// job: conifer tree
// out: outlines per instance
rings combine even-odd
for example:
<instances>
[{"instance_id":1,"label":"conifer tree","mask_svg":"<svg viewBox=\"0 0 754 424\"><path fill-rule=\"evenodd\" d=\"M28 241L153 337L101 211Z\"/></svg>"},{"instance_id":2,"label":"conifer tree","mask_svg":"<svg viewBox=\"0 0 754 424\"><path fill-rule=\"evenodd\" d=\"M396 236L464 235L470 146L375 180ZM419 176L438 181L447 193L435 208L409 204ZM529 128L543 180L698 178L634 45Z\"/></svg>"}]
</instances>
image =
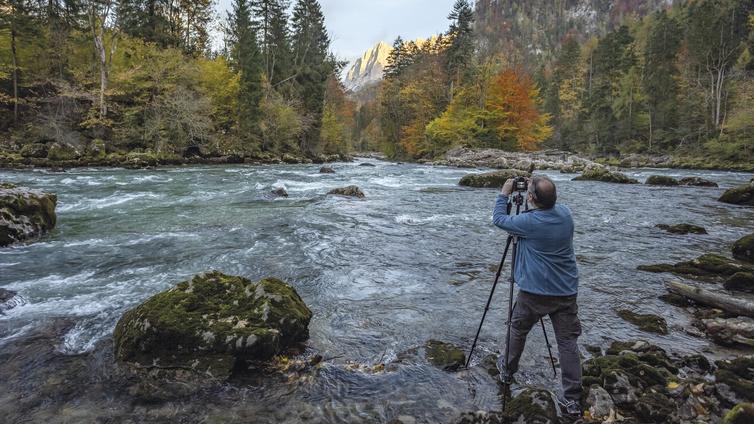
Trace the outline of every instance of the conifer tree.
<instances>
[{"instance_id":1,"label":"conifer tree","mask_svg":"<svg viewBox=\"0 0 754 424\"><path fill-rule=\"evenodd\" d=\"M452 11L448 17L451 23L448 33L451 41L447 51L447 72L451 79L451 89L450 94L452 99L453 91L453 86L457 86L461 83L463 75L468 69L475 50L473 31L474 15L473 10L468 0L456 0Z\"/></svg>"},{"instance_id":2,"label":"conifer tree","mask_svg":"<svg viewBox=\"0 0 754 424\"><path fill-rule=\"evenodd\" d=\"M254 139L258 132L258 127L261 116L260 107L260 102L262 95L262 86L261 77L262 69L258 44L251 18L251 9L248 0L234 0L232 11L229 16L229 42L231 46L231 55L233 64L240 75L238 107L238 120L240 135L244 140L249 141Z\"/></svg>"},{"instance_id":3,"label":"conifer tree","mask_svg":"<svg viewBox=\"0 0 754 424\"><path fill-rule=\"evenodd\" d=\"M267 78L273 86L290 76L291 57L288 28L288 17L286 13L289 4L284 0L252 0L252 10L255 17L254 22L258 32L260 48L263 59L264 70Z\"/></svg>"}]
</instances>

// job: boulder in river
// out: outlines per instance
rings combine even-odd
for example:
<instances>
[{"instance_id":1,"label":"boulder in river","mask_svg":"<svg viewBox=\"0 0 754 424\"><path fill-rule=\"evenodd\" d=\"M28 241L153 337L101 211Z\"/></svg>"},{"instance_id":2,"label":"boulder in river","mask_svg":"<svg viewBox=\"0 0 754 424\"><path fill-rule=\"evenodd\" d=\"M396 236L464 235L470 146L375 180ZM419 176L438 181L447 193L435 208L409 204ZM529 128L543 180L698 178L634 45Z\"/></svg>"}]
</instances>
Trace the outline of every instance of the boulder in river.
<instances>
[{"instance_id":1,"label":"boulder in river","mask_svg":"<svg viewBox=\"0 0 754 424\"><path fill-rule=\"evenodd\" d=\"M282 197L286 198L289 196L288 193L284 187L279 187L274 189L273 189L271 193L274 197Z\"/></svg>"},{"instance_id":2,"label":"boulder in river","mask_svg":"<svg viewBox=\"0 0 754 424\"><path fill-rule=\"evenodd\" d=\"M722 360L716 362L717 368L714 375L718 386L717 390L722 393L725 400L733 404L744 402L754 402L754 356L739 356L731 360Z\"/></svg>"},{"instance_id":3,"label":"boulder in river","mask_svg":"<svg viewBox=\"0 0 754 424\"><path fill-rule=\"evenodd\" d=\"M44 234L54 228L56 221L55 209L57 201L56 195L36 190L16 186L12 184L5 183L0 185L0 247L6 246L12 243L21 241Z\"/></svg>"},{"instance_id":4,"label":"boulder in river","mask_svg":"<svg viewBox=\"0 0 754 424\"><path fill-rule=\"evenodd\" d=\"M728 189L723 194L718 200L725 203L750 206L754 206L754 181L752 183Z\"/></svg>"},{"instance_id":5,"label":"boulder in river","mask_svg":"<svg viewBox=\"0 0 754 424\"><path fill-rule=\"evenodd\" d=\"M332 190L327 193L329 195L337 195L351 197L361 198L365 198L365 194L361 190L360 188L354 185L338 188Z\"/></svg>"},{"instance_id":6,"label":"boulder in river","mask_svg":"<svg viewBox=\"0 0 754 424\"><path fill-rule=\"evenodd\" d=\"M17 293L14 291L0 288L0 315L2 315L3 310L9 309L15 305L9 305L9 301L15 297Z\"/></svg>"},{"instance_id":7,"label":"boulder in river","mask_svg":"<svg viewBox=\"0 0 754 424\"><path fill-rule=\"evenodd\" d=\"M376 165L371 163L365 162L364 163L360 163L359 166L364 167L375 167Z\"/></svg>"},{"instance_id":8,"label":"boulder in river","mask_svg":"<svg viewBox=\"0 0 754 424\"><path fill-rule=\"evenodd\" d=\"M154 296L125 314L118 322L113 335L116 359L139 367L176 368L188 370L218 378L228 377L235 365L243 361L265 361L292 345L308 339L308 326L312 314L294 288L282 281L274 278L266 278L254 283L244 278L213 271L198 275Z\"/></svg>"},{"instance_id":9,"label":"boulder in river","mask_svg":"<svg viewBox=\"0 0 754 424\"><path fill-rule=\"evenodd\" d=\"M332 167L326 166L324 166L320 168L319 173L324 174L334 174L335 172L335 171Z\"/></svg>"},{"instance_id":10,"label":"boulder in river","mask_svg":"<svg viewBox=\"0 0 754 424\"><path fill-rule=\"evenodd\" d=\"M739 272L753 270L754 268L748 265L726 257L714 254L705 254L693 260L680 262L673 264L640 265L638 269L643 271L660 273L661 272L670 272L678 275L689 276L700 278L721 278L730 276Z\"/></svg>"},{"instance_id":11,"label":"boulder in river","mask_svg":"<svg viewBox=\"0 0 754 424\"><path fill-rule=\"evenodd\" d=\"M673 234L678 234L682 235L689 234L707 234L706 229L700 226L698 226L691 224L683 223L681 224L668 225L666 224L660 224L656 225L656 227Z\"/></svg>"},{"instance_id":12,"label":"boulder in river","mask_svg":"<svg viewBox=\"0 0 754 424\"><path fill-rule=\"evenodd\" d=\"M646 179L645 184L649 185L668 186L675 186L679 185L679 181L674 178L669 176L657 175L652 175Z\"/></svg>"},{"instance_id":13,"label":"boulder in river","mask_svg":"<svg viewBox=\"0 0 754 424\"><path fill-rule=\"evenodd\" d=\"M509 179L519 176L529 177L531 174L526 171L515 169L506 169L478 174L468 174L461 178L459 185L468 187L483 188L501 188L505 182Z\"/></svg>"},{"instance_id":14,"label":"boulder in river","mask_svg":"<svg viewBox=\"0 0 754 424\"><path fill-rule=\"evenodd\" d=\"M601 421L609 419L611 417L615 418L615 405L609 393L605 389L600 386L595 384L590 387L586 399L586 405L588 408L590 418Z\"/></svg>"},{"instance_id":15,"label":"boulder in river","mask_svg":"<svg viewBox=\"0 0 754 424\"><path fill-rule=\"evenodd\" d=\"M742 345L747 346L754 347L754 319L747 317L725 318L719 317L701 320L701 325L708 336L717 343L728 346Z\"/></svg>"},{"instance_id":16,"label":"boulder in river","mask_svg":"<svg viewBox=\"0 0 754 424\"><path fill-rule=\"evenodd\" d=\"M754 234L751 234L736 241L733 245L732 249L732 253L735 258L745 262L754 263Z\"/></svg>"},{"instance_id":17,"label":"boulder in river","mask_svg":"<svg viewBox=\"0 0 754 424\"><path fill-rule=\"evenodd\" d=\"M452 344L445 342L434 340L429 340L425 347L427 360L433 365L441 369L448 371L454 371L464 366L466 358L463 350Z\"/></svg>"},{"instance_id":18,"label":"boulder in river","mask_svg":"<svg viewBox=\"0 0 754 424\"><path fill-rule=\"evenodd\" d=\"M543 389L527 388L509 402L506 413L512 422L544 424L554 424L558 423L558 415L556 406L551 393Z\"/></svg>"},{"instance_id":19,"label":"boulder in river","mask_svg":"<svg viewBox=\"0 0 754 424\"><path fill-rule=\"evenodd\" d=\"M659 316L651 314L641 314L625 309L617 310L617 313L621 318L638 326L640 330L661 334L668 334L667 325L665 319Z\"/></svg>"},{"instance_id":20,"label":"boulder in river","mask_svg":"<svg viewBox=\"0 0 754 424\"><path fill-rule=\"evenodd\" d=\"M734 291L738 291L750 293L754 293L754 270L746 272L738 272L732 275L725 280L724 286L726 290Z\"/></svg>"},{"instance_id":21,"label":"boulder in river","mask_svg":"<svg viewBox=\"0 0 754 424\"><path fill-rule=\"evenodd\" d=\"M638 184L637 180L626 176L625 174L615 171L610 171L607 167L601 166L595 166L584 170L581 176L573 178L573 181L596 181L626 184Z\"/></svg>"},{"instance_id":22,"label":"boulder in river","mask_svg":"<svg viewBox=\"0 0 754 424\"><path fill-rule=\"evenodd\" d=\"M711 187L718 187L718 184L712 181L699 177L683 177L678 181L679 185L686 186Z\"/></svg>"}]
</instances>

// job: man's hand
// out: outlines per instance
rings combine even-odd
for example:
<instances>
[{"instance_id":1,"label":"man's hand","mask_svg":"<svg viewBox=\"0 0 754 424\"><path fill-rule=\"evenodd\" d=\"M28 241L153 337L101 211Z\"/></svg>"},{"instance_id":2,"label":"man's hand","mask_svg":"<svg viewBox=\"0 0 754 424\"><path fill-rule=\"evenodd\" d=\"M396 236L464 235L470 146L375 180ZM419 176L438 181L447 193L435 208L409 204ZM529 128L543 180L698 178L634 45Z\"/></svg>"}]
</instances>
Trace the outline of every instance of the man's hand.
<instances>
[{"instance_id":1,"label":"man's hand","mask_svg":"<svg viewBox=\"0 0 754 424\"><path fill-rule=\"evenodd\" d=\"M508 179L504 184L500 193L506 196L510 196L513 190L514 179Z\"/></svg>"}]
</instances>

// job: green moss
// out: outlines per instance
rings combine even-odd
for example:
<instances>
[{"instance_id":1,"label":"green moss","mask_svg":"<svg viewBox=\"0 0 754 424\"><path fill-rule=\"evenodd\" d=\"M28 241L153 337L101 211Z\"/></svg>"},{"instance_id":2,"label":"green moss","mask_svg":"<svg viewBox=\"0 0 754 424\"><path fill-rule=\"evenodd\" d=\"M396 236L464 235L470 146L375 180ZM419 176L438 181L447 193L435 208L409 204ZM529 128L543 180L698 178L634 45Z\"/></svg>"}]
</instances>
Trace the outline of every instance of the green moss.
<instances>
[{"instance_id":1,"label":"green moss","mask_svg":"<svg viewBox=\"0 0 754 424\"><path fill-rule=\"evenodd\" d=\"M20 151L20 155L25 158L43 158L47 157L48 152L48 148L46 144L42 143L30 143L22 146Z\"/></svg>"},{"instance_id":2,"label":"green moss","mask_svg":"<svg viewBox=\"0 0 754 424\"><path fill-rule=\"evenodd\" d=\"M670 186L675 186L679 185L679 181L672 177L660 175L652 175L646 180L645 184L649 185Z\"/></svg>"},{"instance_id":3,"label":"green moss","mask_svg":"<svg viewBox=\"0 0 754 424\"><path fill-rule=\"evenodd\" d=\"M722 196L717 200L726 203L741 205L754 206L754 183L727 189Z\"/></svg>"},{"instance_id":4,"label":"green moss","mask_svg":"<svg viewBox=\"0 0 754 424\"><path fill-rule=\"evenodd\" d=\"M636 179L630 178L619 172L613 172L604 167L592 167L584 170L581 176L573 178L573 181L596 181L626 184L637 184L638 182Z\"/></svg>"},{"instance_id":5,"label":"green moss","mask_svg":"<svg viewBox=\"0 0 754 424\"><path fill-rule=\"evenodd\" d=\"M527 171L512 169L505 169L486 173L478 174L468 174L461 178L459 185L468 187L483 188L501 188L507 180L519 176L529 177L531 175Z\"/></svg>"},{"instance_id":6,"label":"green moss","mask_svg":"<svg viewBox=\"0 0 754 424\"><path fill-rule=\"evenodd\" d=\"M718 184L712 181L708 180L698 177L685 177L680 179L678 183L681 185L686 186L711 187L718 187Z\"/></svg>"},{"instance_id":7,"label":"green moss","mask_svg":"<svg viewBox=\"0 0 754 424\"><path fill-rule=\"evenodd\" d=\"M641 396L636 405L636 414L642 423L665 423L671 414L675 413L676 407L673 401L666 396L660 393L651 391Z\"/></svg>"},{"instance_id":8,"label":"green moss","mask_svg":"<svg viewBox=\"0 0 754 424\"><path fill-rule=\"evenodd\" d=\"M683 235L688 234L707 234L706 229L700 226L684 223L682 224L676 224L672 225L660 224L656 225L656 227L666 231L673 234L679 234Z\"/></svg>"},{"instance_id":9,"label":"green moss","mask_svg":"<svg viewBox=\"0 0 754 424\"><path fill-rule=\"evenodd\" d=\"M732 248L732 253L735 258L747 262L754 263L754 234L751 234L740 239L735 242Z\"/></svg>"},{"instance_id":10,"label":"green moss","mask_svg":"<svg viewBox=\"0 0 754 424\"><path fill-rule=\"evenodd\" d=\"M356 186L352 185L347 187L337 188L332 190L327 193L329 195L337 195L351 197L361 198L365 198L365 194Z\"/></svg>"},{"instance_id":11,"label":"green moss","mask_svg":"<svg viewBox=\"0 0 754 424\"><path fill-rule=\"evenodd\" d=\"M58 162L63 161L73 161L78 158L79 154L72 146L66 144L60 143L54 143L48 147L47 159Z\"/></svg>"},{"instance_id":12,"label":"green moss","mask_svg":"<svg viewBox=\"0 0 754 424\"><path fill-rule=\"evenodd\" d=\"M507 406L506 415L512 419L512 422L537 423L547 423L554 424L558 422L557 412L551 395L548 391L541 389L530 389L525 390L509 402Z\"/></svg>"},{"instance_id":13,"label":"green moss","mask_svg":"<svg viewBox=\"0 0 754 424\"><path fill-rule=\"evenodd\" d=\"M675 265L666 264L646 265L640 265L637 269L650 272L669 272L680 275L686 275L698 277L726 277L742 271L748 271L753 268L726 257L714 254L705 254L693 260L676 263Z\"/></svg>"},{"instance_id":14,"label":"green moss","mask_svg":"<svg viewBox=\"0 0 754 424\"><path fill-rule=\"evenodd\" d=\"M661 317L651 314L641 314L633 312L629 310L624 309L616 311L618 315L625 320L637 325L641 330L660 334L668 334L666 321Z\"/></svg>"},{"instance_id":15,"label":"green moss","mask_svg":"<svg viewBox=\"0 0 754 424\"><path fill-rule=\"evenodd\" d=\"M308 324L312 314L292 287L277 279L269 278L253 283L241 277L229 276L216 272L199 275L153 297L125 314L117 324L114 333L115 353L118 360L149 366L190 368L217 376L227 375L236 359L267 360L284 348L308 337Z\"/></svg>"},{"instance_id":16,"label":"green moss","mask_svg":"<svg viewBox=\"0 0 754 424\"><path fill-rule=\"evenodd\" d=\"M451 371L456 370L464 365L466 360L465 353L458 347L449 343L435 340L429 340L425 347L427 360L435 366L444 370Z\"/></svg>"},{"instance_id":17,"label":"green moss","mask_svg":"<svg viewBox=\"0 0 754 424\"><path fill-rule=\"evenodd\" d=\"M722 424L749 424L754 423L754 403L742 403L737 405L726 414L723 419Z\"/></svg>"}]
</instances>

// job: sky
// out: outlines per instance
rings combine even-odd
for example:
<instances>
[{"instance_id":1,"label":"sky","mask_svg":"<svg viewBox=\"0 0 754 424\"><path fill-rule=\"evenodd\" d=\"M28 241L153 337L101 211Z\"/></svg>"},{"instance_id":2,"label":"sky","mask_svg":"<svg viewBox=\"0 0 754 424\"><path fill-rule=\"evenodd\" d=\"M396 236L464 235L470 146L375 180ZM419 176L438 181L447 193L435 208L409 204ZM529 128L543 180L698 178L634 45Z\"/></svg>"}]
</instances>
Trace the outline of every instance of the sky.
<instances>
[{"instance_id":1,"label":"sky","mask_svg":"<svg viewBox=\"0 0 754 424\"><path fill-rule=\"evenodd\" d=\"M320 0L325 17L325 21L332 40L331 50L341 59L349 61L361 56L364 51L381 41L391 44L399 35L405 39L427 38L431 35L446 31L448 26L447 16L450 12L455 0ZM230 7L231 0L219 0L218 9L220 16L225 16Z\"/></svg>"}]
</instances>

